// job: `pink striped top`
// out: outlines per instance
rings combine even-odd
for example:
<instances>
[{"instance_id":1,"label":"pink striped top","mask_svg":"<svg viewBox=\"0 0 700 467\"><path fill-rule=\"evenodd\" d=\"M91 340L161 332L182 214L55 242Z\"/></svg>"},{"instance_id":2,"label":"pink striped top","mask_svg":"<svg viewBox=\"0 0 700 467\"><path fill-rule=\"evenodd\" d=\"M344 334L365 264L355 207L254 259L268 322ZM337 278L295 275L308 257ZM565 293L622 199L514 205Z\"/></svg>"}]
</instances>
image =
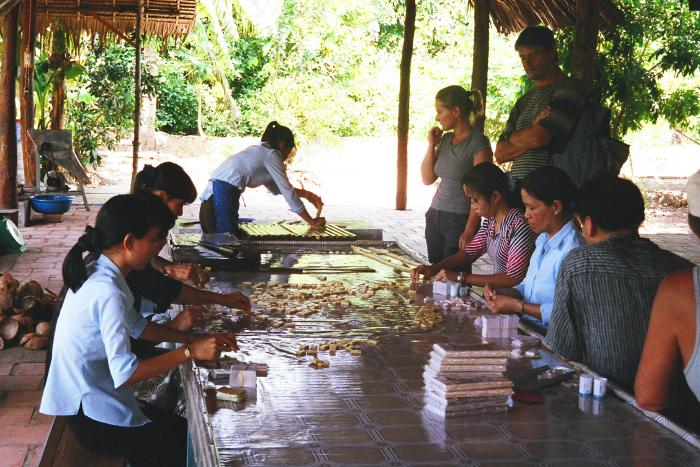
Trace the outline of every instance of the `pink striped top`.
<instances>
[{"instance_id":1,"label":"pink striped top","mask_svg":"<svg viewBox=\"0 0 700 467\"><path fill-rule=\"evenodd\" d=\"M530 258L534 250L536 236L530 228L521 211L517 209L511 209L506 215L498 232L494 232L495 224L495 217L483 219L481 226L474 238L464 249L471 264L486 252L490 255L494 269L494 274L504 273L520 281L524 280L529 264Z\"/></svg>"}]
</instances>

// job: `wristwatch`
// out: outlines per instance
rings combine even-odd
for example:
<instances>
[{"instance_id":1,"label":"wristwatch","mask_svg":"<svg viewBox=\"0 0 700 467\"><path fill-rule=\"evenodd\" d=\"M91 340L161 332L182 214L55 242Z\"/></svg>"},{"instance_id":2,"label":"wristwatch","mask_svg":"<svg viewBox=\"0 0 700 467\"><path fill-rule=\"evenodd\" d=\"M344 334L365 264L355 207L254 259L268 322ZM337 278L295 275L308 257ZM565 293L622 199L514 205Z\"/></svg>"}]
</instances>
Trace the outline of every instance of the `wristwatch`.
<instances>
[{"instance_id":1,"label":"wristwatch","mask_svg":"<svg viewBox=\"0 0 700 467\"><path fill-rule=\"evenodd\" d=\"M464 279L464 275L465 275L463 271L459 271L457 275L457 281L461 284L463 283Z\"/></svg>"},{"instance_id":2,"label":"wristwatch","mask_svg":"<svg viewBox=\"0 0 700 467\"><path fill-rule=\"evenodd\" d=\"M185 358L186 358L186 361L192 360L191 350L187 344L184 344L183 346Z\"/></svg>"},{"instance_id":3,"label":"wristwatch","mask_svg":"<svg viewBox=\"0 0 700 467\"><path fill-rule=\"evenodd\" d=\"M525 304L526 304L525 300L522 300L521 302L520 311L516 313L520 316L522 317L523 314L525 314Z\"/></svg>"}]
</instances>

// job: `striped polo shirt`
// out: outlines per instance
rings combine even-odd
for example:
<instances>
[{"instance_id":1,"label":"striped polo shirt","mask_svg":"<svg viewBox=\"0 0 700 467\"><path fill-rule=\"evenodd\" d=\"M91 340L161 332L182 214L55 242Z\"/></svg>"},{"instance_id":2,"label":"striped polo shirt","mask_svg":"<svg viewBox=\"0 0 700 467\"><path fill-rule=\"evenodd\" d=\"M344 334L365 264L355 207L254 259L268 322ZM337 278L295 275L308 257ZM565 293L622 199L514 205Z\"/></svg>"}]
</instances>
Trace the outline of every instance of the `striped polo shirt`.
<instances>
[{"instance_id":1,"label":"striped polo shirt","mask_svg":"<svg viewBox=\"0 0 700 467\"><path fill-rule=\"evenodd\" d=\"M512 133L532 126L537 115L547 106L551 107L550 115L538 123L552 133L552 138L548 145L528 151L513 161L511 168L511 175L516 179L521 180L534 170L541 167L551 165L552 161L551 154L563 150L570 134L574 127L585 105L586 93L583 84L577 80L569 77L565 77L557 82L548 86L533 88L518 99L511 111L503 133L499 136L499 141L507 141Z\"/></svg>"},{"instance_id":2,"label":"striped polo shirt","mask_svg":"<svg viewBox=\"0 0 700 467\"><path fill-rule=\"evenodd\" d=\"M517 209L512 209L506 214L497 233L495 229L495 217L484 219L480 228L472 240L464 249L471 264L485 253L489 253L494 269L494 274L504 273L520 282L525 277L529 264L530 258L534 250L536 237L530 228L521 211Z\"/></svg>"},{"instance_id":3,"label":"striped polo shirt","mask_svg":"<svg viewBox=\"0 0 700 467\"><path fill-rule=\"evenodd\" d=\"M659 284L665 276L678 270L693 267L692 263L668 251L662 249L648 239L637 237L613 236L597 244L586 245L571 251L562 263L555 290L554 303L545 342L555 352L566 358L583 363L596 372L611 379L627 389L632 389L649 322L652 303Z\"/></svg>"}]
</instances>

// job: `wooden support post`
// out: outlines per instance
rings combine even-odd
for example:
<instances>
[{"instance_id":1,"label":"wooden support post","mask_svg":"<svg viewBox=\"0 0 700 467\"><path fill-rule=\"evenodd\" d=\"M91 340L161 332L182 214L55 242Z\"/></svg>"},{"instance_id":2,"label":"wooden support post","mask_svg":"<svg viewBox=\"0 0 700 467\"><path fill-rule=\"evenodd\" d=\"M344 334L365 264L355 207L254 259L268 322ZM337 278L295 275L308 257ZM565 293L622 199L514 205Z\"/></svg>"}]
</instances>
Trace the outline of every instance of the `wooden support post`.
<instances>
[{"instance_id":1,"label":"wooden support post","mask_svg":"<svg viewBox=\"0 0 700 467\"><path fill-rule=\"evenodd\" d=\"M413 42L415 30L416 8L416 0L406 0L406 14L404 28L404 38L400 71L399 109L398 116L398 126L397 177L396 210L405 210L407 206L408 138L409 124L410 80L411 63L413 50Z\"/></svg>"},{"instance_id":2,"label":"wooden support post","mask_svg":"<svg viewBox=\"0 0 700 467\"><path fill-rule=\"evenodd\" d=\"M141 100L142 96L141 89L141 62L142 32L143 0L138 0L138 8L136 26L135 81L135 98L134 121L133 155L132 162L132 169L131 185L132 187L138 170L138 163L140 140L140 130Z\"/></svg>"},{"instance_id":3,"label":"wooden support post","mask_svg":"<svg viewBox=\"0 0 700 467\"><path fill-rule=\"evenodd\" d=\"M486 108L487 94L488 60L489 58L489 17L490 9L489 0L474 0L474 36L473 57L472 76L471 85L472 89L480 91L482 95L484 104L484 113ZM478 130L483 132L485 119L485 115L476 119L474 126Z\"/></svg>"},{"instance_id":4,"label":"wooden support post","mask_svg":"<svg viewBox=\"0 0 700 467\"><path fill-rule=\"evenodd\" d=\"M17 50L19 18L19 6L12 7L2 19L2 36L3 40L2 55L2 63L0 79L0 111L4 115L0 122L0 169L5 175L0 178L0 209L14 209L18 208L17 187L17 147L15 121L16 117L15 98L16 94L15 87L17 75ZM10 218L17 224L17 214L13 214Z\"/></svg>"},{"instance_id":5,"label":"wooden support post","mask_svg":"<svg viewBox=\"0 0 700 467\"><path fill-rule=\"evenodd\" d=\"M598 40L599 24L599 0L576 0L576 22L575 37L571 68L573 76L582 81L585 87L589 92L592 88L595 77L595 64Z\"/></svg>"},{"instance_id":6,"label":"wooden support post","mask_svg":"<svg viewBox=\"0 0 700 467\"><path fill-rule=\"evenodd\" d=\"M36 187L36 162L32 145L28 131L34 128L34 63L36 43L36 20L37 4L36 0L23 0L21 8L21 18L22 38L21 51L20 104L21 138L22 155L24 170L25 187L32 188Z\"/></svg>"}]
</instances>

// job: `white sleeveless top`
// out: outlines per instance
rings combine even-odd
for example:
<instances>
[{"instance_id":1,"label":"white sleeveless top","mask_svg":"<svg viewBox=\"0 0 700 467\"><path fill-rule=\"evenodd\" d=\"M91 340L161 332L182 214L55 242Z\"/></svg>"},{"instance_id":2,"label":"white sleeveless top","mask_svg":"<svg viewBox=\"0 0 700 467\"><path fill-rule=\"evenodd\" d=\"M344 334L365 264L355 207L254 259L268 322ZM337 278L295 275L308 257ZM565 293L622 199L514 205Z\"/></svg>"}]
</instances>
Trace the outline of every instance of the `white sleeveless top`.
<instances>
[{"instance_id":1,"label":"white sleeveless top","mask_svg":"<svg viewBox=\"0 0 700 467\"><path fill-rule=\"evenodd\" d=\"M693 279L696 303L696 335L694 348L684 372L688 385L695 395L698 400L700 400L700 268L696 266L693 269Z\"/></svg>"}]
</instances>

